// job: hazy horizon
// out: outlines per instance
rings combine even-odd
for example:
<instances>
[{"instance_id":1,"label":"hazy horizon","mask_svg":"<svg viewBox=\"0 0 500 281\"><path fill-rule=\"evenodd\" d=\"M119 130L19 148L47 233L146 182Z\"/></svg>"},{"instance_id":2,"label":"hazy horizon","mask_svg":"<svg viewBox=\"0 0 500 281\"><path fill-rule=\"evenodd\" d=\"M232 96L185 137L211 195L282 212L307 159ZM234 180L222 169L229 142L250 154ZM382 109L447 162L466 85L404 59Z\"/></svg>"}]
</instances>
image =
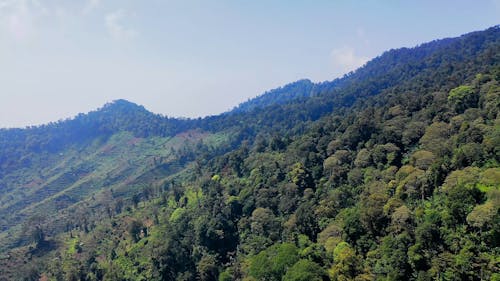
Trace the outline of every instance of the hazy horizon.
<instances>
[{"instance_id":1,"label":"hazy horizon","mask_svg":"<svg viewBox=\"0 0 500 281\"><path fill-rule=\"evenodd\" d=\"M172 117L199 117L223 113L243 102L267 91L301 79L308 79L317 82L335 79L356 68L387 50L403 47L413 47L421 43L484 29L496 25L500 11L500 0L442 2L422 1L411 3L368 1L361 3L342 1L319 1L312 4L305 1L279 1L271 3L264 1L243 2L223 1L212 3L201 1L156 1L147 2L104 0L85 0L67 2L58 0L0 0L0 119L0 128L37 125L68 118L94 110L113 100L124 99L143 106L149 111Z\"/></svg>"}]
</instances>

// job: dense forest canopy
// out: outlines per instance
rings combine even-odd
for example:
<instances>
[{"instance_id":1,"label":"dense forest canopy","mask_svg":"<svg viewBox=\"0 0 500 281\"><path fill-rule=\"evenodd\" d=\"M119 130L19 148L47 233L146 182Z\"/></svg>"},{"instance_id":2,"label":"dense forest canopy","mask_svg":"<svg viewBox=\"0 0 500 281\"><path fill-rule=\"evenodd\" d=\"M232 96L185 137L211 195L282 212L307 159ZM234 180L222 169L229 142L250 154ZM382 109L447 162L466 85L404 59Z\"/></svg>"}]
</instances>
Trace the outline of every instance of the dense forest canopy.
<instances>
[{"instance_id":1,"label":"dense forest canopy","mask_svg":"<svg viewBox=\"0 0 500 281\"><path fill-rule=\"evenodd\" d=\"M236 280L500 280L500 26L486 30L406 48L387 51L356 71L330 82L317 83L301 80L268 92L223 114L195 119L178 119L152 114L142 107L123 100L115 101L98 110L71 119L36 127L0 130L0 280Z\"/></svg>"}]
</instances>

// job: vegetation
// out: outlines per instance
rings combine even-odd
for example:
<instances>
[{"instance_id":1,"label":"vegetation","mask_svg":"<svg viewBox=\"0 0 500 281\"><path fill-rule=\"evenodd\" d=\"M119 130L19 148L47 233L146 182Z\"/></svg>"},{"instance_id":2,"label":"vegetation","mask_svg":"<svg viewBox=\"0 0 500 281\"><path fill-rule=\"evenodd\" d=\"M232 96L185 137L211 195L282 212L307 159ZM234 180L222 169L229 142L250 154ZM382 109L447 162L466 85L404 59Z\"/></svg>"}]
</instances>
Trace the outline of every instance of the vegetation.
<instances>
[{"instance_id":1,"label":"vegetation","mask_svg":"<svg viewBox=\"0 0 500 281\"><path fill-rule=\"evenodd\" d=\"M388 51L362 68L335 81L316 84L304 80L270 92L225 114L199 119L180 120L152 114L140 107L125 101L117 101L87 115L39 127L0 130L0 248L0 280L271 280L500 280L500 28L494 27L457 38L434 41L414 48Z\"/></svg>"}]
</instances>

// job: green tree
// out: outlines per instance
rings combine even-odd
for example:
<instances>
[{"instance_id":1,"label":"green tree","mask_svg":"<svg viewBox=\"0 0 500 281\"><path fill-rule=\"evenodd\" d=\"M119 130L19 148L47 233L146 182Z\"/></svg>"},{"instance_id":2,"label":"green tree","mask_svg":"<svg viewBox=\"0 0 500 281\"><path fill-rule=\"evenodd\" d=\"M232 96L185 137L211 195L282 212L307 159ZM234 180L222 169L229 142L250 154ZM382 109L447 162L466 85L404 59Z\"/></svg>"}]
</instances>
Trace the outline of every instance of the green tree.
<instances>
[{"instance_id":1,"label":"green tree","mask_svg":"<svg viewBox=\"0 0 500 281\"><path fill-rule=\"evenodd\" d=\"M452 105L456 112L461 113L466 109L472 107L476 107L479 97L471 86L462 85L451 90L448 96L448 100Z\"/></svg>"},{"instance_id":2,"label":"green tree","mask_svg":"<svg viewBox=\"0 0 500 281\"><path fill-rule=\"evenodd\" d=\"M476 205L472 211L467 215L466 219L469 225L481 229L488 227L492 227L494 223L494 217L498 214L500 207L500 202L495 202L492 200L490 200L485 203L480 205Z\"/></svg>"},{"instance_id":3,"label":"green tree","mask_svg":"<svg viewBox=\"0 0 500 281\"><path fill-rule=\"evenodd\" d=\"M424 150L417 150L411 157L411 164L419 169L423 170L427 170L434 162L436 159L436 157L432 152Z\"/></svg>"},{"instance_id":4,"label":"green tree","mask_svg":"<svg viewBox=\"0 0 500 281\"><path fill-rule=\"evenodd\" d=\"M251 220L251 229L254 234L263 236L268 237L272 240L278 239L279 233L279 224L275 216L271 210L266 208L259 208L261 207L255 209L252 213Z\"/></svg>"},{"instance_id":5,"label":"green tree","mask_svg":"<svg viewBox=\"0 0 500 281\"><path fill-rule=\"evenodd\" d=\"M283 277L282 281L319 281L328 280L326 272L323 268L316 263L311 261L302 259L300 260L287 270L286 274Z\"/></svg>"},{"instance_id":6,"label":"green tree","mask_svg":"<svg viewBox=\"0 0 500 281\"><path fill-rule=\"evenodd\" d=\"M31 232L30 237L32 242L38 247L42 245L45 241L45 234L43 230L40 226L36 226L35 228L31 230Z\"/></svg>"},{"instance_id":7,"label":"green tree","mask_svg":"<svg viewBox=\"0 0 500 281\"><path fill-rule=\"evenodd\" d=\"M334 261L333 265L329 271L329 275L333 280L344 281L353 280L361 271L361 262L360 258L355 251L349 244L345 242L340 242L336 247L334 251Z\"/></svg>"},{"instance_id":8,"label":"green tree","mask_svg":"<svg viewBox=\"0 0 500 281\"><path fill-rule=\"evenodd\" d=\"M410 272L411 268L408 262L408 257L407 253L408 249L408 245L412 242L410 236L405 232L395 236L389 235L384 237L378 250L379 255L374 267L374 272L387 278L387 280L408 280L410 277Z\"/></svg>"},{"instance_id":9,"label":"green tree","mask_svg":"<svg viewBox=\"0 0 500 281\"><path fill-rule=\"evenodd\" d=\"M330 178L333 181L339 183L345 178L350 168L351 158L351 153L346 150L337 150L334 154L325 159L323 164L323 168L325 172Z\"/></svg>"},{"instance_id":10,"label":"green tree","mask_svg":"<svg viewBox=\"0 0 500 281\"><path fill-rule=\"evenodd\" d=\"M199 262L198 261L197 270L198 274L201 281L216 281L219 274L218 272L217 261L215 257L215 256L207 254L205 254L205 256L204 254Z\"/></svg>"},{"instance_id":11,"label":"green tree","mask_svg":"<svg viewBox=\"0 0 500 281\"><path fill-rule=\"evenodd\" d=\"M450 152L449 141L450 133L450 129L448 124L443 122L435 122L426 128L425 133L420 140L423 148L424 149L433 153L438 156L444 156Z\"/></svg>"},{"instance_id":12,"label":"green tree","mask_svg":"<svg viewBox=\"0 0 500 281\"><path fill-rule=\"evenodd\" d=\"M292 182L302 189L314 187L314 183L310 173L302 163L296 163L293 167L289 174Z\"/></svg>"},{"instance_id":13,"label":"green tree","mask_svg":"<svg viewBox=\"0 0 500 281\"><path fill-rule=\"evenodd\" d=\"M305 202L299 206L296 212L296 225L298 230L303 234L307 235L311 241L316 241L316 236L319 231L319 227L316 214L315 213L315 207L313 202Z\"/></svg>"},{"instance_id":14,"label":"green tree","mask_svg":"<svg viewBox=\"0 0 500 281\"><path fill-rule=\"evenodd\" d=\"M381 234L389 220L385 215L383 209L388 200L388 196L384 194L380 193L374 193L362 199L361 203L360 214L360 220L363 226L371 233L375 235Z\"/></svg>"},{"instance_id":15,"label":"green tree","mask_svg":"<svg viewBox=\"0 0 500 281\"><path fill-rule=\"evenodd\" d=\"M282 244L276 244L261 252L255 256L250 258L249 275L259 280L281 281L283 276L289 268L299 260L298 249L292 244L284 243Z\"/></svg>"},{"instance_id":16,"label":"green tree","mask_svg":"<svg viewBox=\"0 0 500 281\"><path fill-rule=\"evenodd\" d=\"M141 232L143 229L143 224L140 222L136 220L133 220L129 223L128 228L128 232L133 241L135 242L139 241Z\"/></svg>"}]
</instances>

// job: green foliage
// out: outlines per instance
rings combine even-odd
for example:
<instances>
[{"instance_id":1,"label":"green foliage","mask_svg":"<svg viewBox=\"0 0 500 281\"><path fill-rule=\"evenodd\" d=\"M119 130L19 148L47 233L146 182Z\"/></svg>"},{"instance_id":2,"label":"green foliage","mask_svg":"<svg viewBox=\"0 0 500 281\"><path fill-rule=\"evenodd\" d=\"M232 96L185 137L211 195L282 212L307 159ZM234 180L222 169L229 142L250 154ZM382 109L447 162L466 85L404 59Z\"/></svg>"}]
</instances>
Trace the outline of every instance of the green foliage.
<instances>
[{"instance_id":1,"label":"green foliage","mask_svg":"<svg viewBox=\"0 0 500 281\"><path fill-rule=\"evenodd\" d=\"M185 213L186 212L185 208L181 208L183 207L179 208L176 208L172 213L170 217L170 221L173 222L177 221L182 218L182 217Z\"/></svg>"},{"instance_id":2,"label":"green foliage","mask_svg":"<svg viewBox=\"0 0 500 281\"><path fill-rule=\"evenodd\" d=\"M37 226L33 229L32 229L30 234L31 240L34 243L38 246L45 242L45 236L44 232L41 227Z\"/></svg>"},{"instance_id":3,"label":"green foliage","mask_svg":"<svg viewBox=\"0 0 500 281\"><path fill-rule=\"evenodd\" d=\"M423 148L433 153L438 156L443 156L449 154L449 145L448 143L450 135L450 129L448 124L443 122L435 122L426 128L425 133L420 140Z\"/></svg>"},{"instance_id":4,"label":"green foliage","mask_svg":"<svg viewBox=\"0 0 500 281\"><path fill-rule=\"evenodd\" d=\"M475 92L471 86L462 85L455 88L450 91L448 96L448 100L454 107L457 112L461 113L465 111L465 109L476 106L478 101L478 96Z\"/></svg>"},{"instance_id":5,"label":"green foliage","mask_svg":"<svg viewBox=\"0 0 500 281\"><path fill-rule=\"evenodd\" d=\"M212 280L214 281L218 279L217 277L219 276L216 258L212 255L204 255L200 260L197 267L198 274L200 278L200 280L204 281L208 281Z\"/></svg>"},{"instance_id":6,"label":"green foliage","mask_svg":"<svg viewBox=\"0 0 500 281\"><path fill-rule=\"evenodd\" d=\"M231 274L229 272L225 271L223 273L222 271L220 275L219 276L218 281L231 281L233 280Z\"/></svg>"},{"instance_id":7,"label":"green foliage","mask_svg":"<svg viewBox=\"0 0 500 281\"><path fill-rule=\"evenodd\" d=\"M299 260L298 249L294 245L287 243L282 244L276 244L258 254L250 259L250 264L248 274L258 280L273 280L277 281L282 280L282 276L287 272L288 268L295 264Z\"/></svg>"},{"instance_id":8,"label":"green foliage","mask_svg":"<svg viewBox=\"0 0 500 281\"><path fill-rule=\"evenodd\" d=\"M486 186L490 186L494 187L498 189L500 188L500 168L491 168L487 169L482 173L480 181L481 183L482 184Z\"/></svg>"},{"instance_id":9,"label":"green foliage","mask_svg":"<svg viewBox=\"0 0 500 281\"><path fill-rule=\"evenodd\" d=\"M494 280L498 277L500 182L500 126L498 119L500 105L499 28L494 28L453 39L428 43L415 48L388 51L355 72L334 81L317 84L301 81L271 92L222 115L196 119L174 119L151 114L143 108L124 101L117 101L97 111L68 120L38 127L0 130L0 272L4 279L99 280Z\"/></svg>"},{"instance_id":10,"label":"green foliage","mask_svg":"<svg viewBox=\"0 0 500 281\"><path fill-rule=\"evenodd\" d=\"M362 199L363 200L361 203L363 207L360 211L360 220L364 227L373 234L376 235L380 234L384 230L386 223L387 225L388 218L384 215L383 208L387 202L388 196L384 194L378 193L374 193Z\"/></svg>"},{"instance_id":11,"label":"green foliage","mask_svg":"<svg viewBox=\"0 0 500 281\"><path fill-rule=\"evenodd\" d=\"M351 280L355 278L361 271L361 262L359 257L348 243L344 242L340 242L336 247L333 254L334 256L334 261L333 265L329 271L330 277L334 280Z\"/></svg>"},{"instance_id":12,"label":"green foliage","mask_svg":"<svg viewBox=\"0 0 500 281\"><path fill-rule=\"evenodd\" d=\"M419 150L414 153L411 157L411 164L418 168L423 170L427 170L435 161L436 159L435 155L431 152L423 150Z\"/></svg>"},{"instance_id":13,"label":"green foliage","mask_svg":"<svg viewBox=\"0 0 500 281\"><path fill-rule=\"evenodd\" d=\"M218 174L214 175L213 174L212 179L214 181L219 182L221 178L220 175L216 175Z\"/></svg>"},{"instance_id":14,"label":"green foliage","mask_svg":"<svg viewBox=\"0 0 500 281\"><path fill-rule=\"evenodd\" d=\"M467 222L472 226L478 228L482 228L487 225L491 226L494 222L493 223L493 218L497 215L499 208L500 208L498 204L496 206L493 201L489 201L484 204L480 205L476 205L472 211L467 215Z\"/></svg>"},{"instance_id":15,"label":"green foliage","mask_svg":"<svg viewBox=\"0 0 500 281\"><path fill-rule=\"evenodd\" d=\"M301 188L305 188L312 187L313 183L312 178L309 172L307 171L302 163L296 163L293 167L291 173L290 171L290 175L292 182Z\"/></svg>"},{"instance_id":16,"label":"green foliage","mask_svg":"<svg viewBox=\"0 0 500 281\"><path fill-rule=\"evenodd\" d=\"M326 271L317 264L311 261L307 260L300 260L288 269L282 280L285 281L320 281L327 280L327 276Z\"/></svg>"},{"instance_id":17,"label":"green foliage","mask_svg":"<svg viewBox=\"0 0 500 281\"><path fill-rule=\"evenodd\" d=\"M134 242L137 242L140 238L141 233L143 230L143 224L140 222L136 220L132 220L129 224L127 230L130 236Z\"/></svg>"},{"instance_id":18,"label":"green foliage","mask_svg":"<svg viewBox=\"0 0 500 281\"><path fill-rule=\"evenodd\" d=\"M69 240L68 243L68 248L67 253L71 255L73 255L77 253L80 253L82 249L81 249L80 245L80 241L79 239L75 237L75 238Z\"/></svg>"},{"instance_id":19,"label":"green foliage","mask_svg":"<svg viewBox=\"0 0 500 281\"><path fill-rule=\"evenodd\" d=\"M379 275L386 276L387 280L399 280L404 279L409 276L410 268L408 261L408 253L407 255L408 246L411 241L411 237L405 232L404 232L395 236L389 235L384 237L376 254L378 258L374 266L374 272Z\"/></svg>"}]
</instances>

